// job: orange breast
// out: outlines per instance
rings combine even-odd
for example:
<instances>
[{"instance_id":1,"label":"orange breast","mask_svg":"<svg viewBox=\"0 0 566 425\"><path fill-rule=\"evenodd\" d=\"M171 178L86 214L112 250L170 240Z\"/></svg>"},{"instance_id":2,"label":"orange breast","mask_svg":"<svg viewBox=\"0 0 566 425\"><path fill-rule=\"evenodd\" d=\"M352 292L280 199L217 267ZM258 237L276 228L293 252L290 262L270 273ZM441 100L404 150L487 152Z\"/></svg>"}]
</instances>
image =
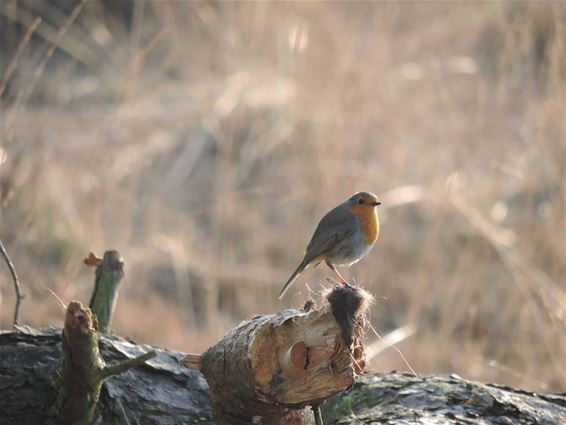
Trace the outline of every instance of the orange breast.
<instances>
[{"instance_id":1,"label":"orange breast","mask_svg":"<svg viewBox=\"0 0 566 425\"><path fill-rule=\"evenodd\" d=\"M366 205L362 205L360 206L356 205L349 208L349 210L360 218L362 225L362 231L365 242L369 245L373 244L378 238L380 229L379 224L376 208L373 208Z\"/></svg>"}]
</instances>

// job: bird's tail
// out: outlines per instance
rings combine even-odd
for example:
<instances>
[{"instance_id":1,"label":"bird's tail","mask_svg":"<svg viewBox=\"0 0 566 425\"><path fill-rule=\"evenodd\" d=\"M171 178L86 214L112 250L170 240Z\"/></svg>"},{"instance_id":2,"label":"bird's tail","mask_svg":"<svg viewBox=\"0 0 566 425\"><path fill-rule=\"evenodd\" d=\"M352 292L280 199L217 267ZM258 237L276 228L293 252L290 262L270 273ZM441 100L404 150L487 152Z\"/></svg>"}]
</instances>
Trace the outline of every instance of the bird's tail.
<instances>
[{"instance_id":1,"label":"bird's tail","mask_svg":"<svg viewBox=\"0 0 566 425\"><path fill-rule=\"evenodd\" d=\"M284 286L280 293L278 299L282 299L285 294L290 287L298 277L305 269L308 264L305 259L304 259L293 273Z\"/></svg>"}]
</instances>

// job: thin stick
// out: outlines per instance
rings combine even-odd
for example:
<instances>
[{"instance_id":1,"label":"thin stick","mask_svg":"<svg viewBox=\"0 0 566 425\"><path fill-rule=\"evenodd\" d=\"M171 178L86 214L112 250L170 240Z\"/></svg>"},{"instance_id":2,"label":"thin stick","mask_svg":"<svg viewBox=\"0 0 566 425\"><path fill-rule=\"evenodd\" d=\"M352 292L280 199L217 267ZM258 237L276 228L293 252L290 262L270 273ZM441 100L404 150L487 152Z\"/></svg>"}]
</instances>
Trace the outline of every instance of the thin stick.
<instances>
[{"instance_id":1,"label":"thin stick","mask_svg":"<svg viewBox=\"0 0 566 425\"><path fill-rule=\"evenodd\" d=\"M383 337L383 341L377 341L370 345L366 351L366 357L369 362L376 356L383 351L393 345L403 341L411 336L416 332L416 327L410 323L394 330Z\"/></svg>"},{"instance_id":2,"label":"thin stick","mask_svg":"<svg viewBox=\"0 0 566 425\"><path fill-rule=\"evenodd\" d=\"M55 298L58 302L60 306L61 306L63 310L67 310L67 306L65 304L61 299L54 291L49 288L46 288Z\"/></svg>"},{"instance_id":3,"label":"thin stick","mask_svg":"<svg viewBox=\"0 0 566 425\"><path fill-rule=\"evenodd\" d=\"M411 366L401 351L393 344L389 344L377 331L371 324L372 323L368 323L368 324L370 328L374 333L383 343L392 348L398 353L404 362L405 364L416 378L419 378L419 376Z\"/></svg>"},{"instance_id":4,"label":"thin stick","mask_svg":"<svg viewBox=\"0 0 566 425\"><path fill-rule=\"evenodd\" d=\"M0 86L0 98L5 90L6 86L15 70L17 68L18 62L25 48L28 44L33 34L43 19L41 17L37 17L32 23L27 30L24 36L19 44L16 52L5 73Z\"/></svg>"},{"instance_id":5,"label":"thin stick","mask_svg":"<svg viewBox=\"0 0 566 425\"><path fill-rule=\"evenodd\" d=\"M0 241L0 251L3 257L6 262L12 276L15 288L16 294L16 302L13 323L14 328L19 325L21 301L23 300L25 296L22 291L20 283L16 273L15 268L1 240Z\"/></svg>"},{"instance_id":6,"label":"thin stick","mask_svg":"<svg viewBox=\"0 0 566 425\"><path fill-rule=\"evenodd\" d=\"M21 107L22 103L28 99L31 95L43 73L49 60L53 55L67 31L76 19L85 4L88 0L81 0L73 10L63 25L58 31L55 39L51 46L49 47L35 71L31 82L25 89L20 92L16 99L14 108L17 112ZM17 117L17 114L13 115Z\"/></svg>"},{"instance_id":7,"label":"thin stick","mask_svg":"<svg viewBox=\"0 0 566 425\"><path fill-rule=\"evenodd\" d=\"M104 378L115 375L120 374L128 370L136 367L141 365L150 359L156 356L158 354L154 351L150 351L139 356L134 358L130 358L120 362L115 363L111 365L106 366L102 371L102 375Z\"/></svg>"},{"instance_id":8,"label":"thin stick","mask_svg":"<svg viewBox=\"0 0 566 425\"><path fill-rule=\"evenodd\" d=\"M180 360L180 363L184 366L190 369L195 370L201 370L201 367L202 355L196 354L187 354L184 358Z\"/></svg>"},{"instance_id":9,"label":"thin stick","mask_svg":"<svg viewBox=\"0 0 566 425\"><path fill-rule=\"evenodd\" d=\"M320 406L321 405L316 405L318 406L311 406L312 411L313 411L315 422L316 425L324 425L323 422Z\"/></svg>"}]
</instances>

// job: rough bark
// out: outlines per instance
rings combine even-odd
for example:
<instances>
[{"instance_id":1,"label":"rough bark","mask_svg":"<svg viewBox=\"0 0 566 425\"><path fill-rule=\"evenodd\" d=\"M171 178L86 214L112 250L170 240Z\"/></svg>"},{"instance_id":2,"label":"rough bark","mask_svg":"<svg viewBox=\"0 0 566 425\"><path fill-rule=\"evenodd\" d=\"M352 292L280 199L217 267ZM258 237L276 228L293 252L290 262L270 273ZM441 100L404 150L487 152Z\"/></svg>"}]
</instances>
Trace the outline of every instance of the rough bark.
<instances>
[{"instance_id":1,"label":"rough bark","mask_svg":"<svg viewBox=\"0 0 566 425\"><path fill-rule=\"evenodd\" d=\"M395 373L385 374L371 373L364 376L349 392L342 394L326 403L323 410L326 425L399 424L499 424L503 425L522 424L558 425L566 423L566 394L557 395L541 394L519 390L504 386L469 381L456 376L430 376L418 378L411 375Z\"/></svg>"},{"instance_id":2,"label":"rough bark","mask_svg":"<svg viewBox=\"0 0 566 425\"><path fill-rule=\"evenodd\" d=\"M428 376L419 379L403 374L393 373L387 374L367 373L351 389L326 402L323 408L325 425L397 424L424 423L455 424L536 424L557 425L566 423L566 395L537 394L500 386L469 381L455 377ZM98 423L154 425L184 424L215 425L206 379L198 372L187 369L178 363L184 354L157 349L157 356L146 364L106 380L98 407L101 416ZM61 330L53 328L40 330L28 328L19 328L26 332L0 332L0 425L37 425L46 423L48 410L56 399L55 375L58 369L62 348ZM102 336L100 341L101 353L106 361L117 361L135 357L150 350L150 347L137 345L118 337Z\"/></svg>"},{"instance_id":3,"label":"rough bark","mask_svg":"<svg viewBox=\"0 0 566 425\"><path fill-rule=\"evenodd\" d=\"M73 424L90 423L94 417L95 411L103 381L101 373L105 365L99 354L98 344L99 336L97 329L96 319L88 309L84 310L80 303L71 302L67 309L64 328L62 333L63 351L64 355L59 390L59 394L54 413L58 421L64 424Z\"/></svg>"},{"instance_id":4,"label":"rough bark","mask_svg":"<svg viewBox=\"0 0 566 425\"><path fill-rule=\"evenodd\" d=\"M182 354L156 349L158 355L143 365L106 379L100 393L96 423L108 425L121 424L165 425L182 424L213 424L212 411L207 393L206 382L200 373L188 369L178 364ZM63 345L61 329L51 328L40 330L20 327L21 332L0 332L0 425L35 425L44 424L58 414L51 409L56 402ZM134 358L150 351L152 347L136 345L119 337L101 335L99 344L101 354L106 363L114 363Z\"/></svg>"}]
</instances>

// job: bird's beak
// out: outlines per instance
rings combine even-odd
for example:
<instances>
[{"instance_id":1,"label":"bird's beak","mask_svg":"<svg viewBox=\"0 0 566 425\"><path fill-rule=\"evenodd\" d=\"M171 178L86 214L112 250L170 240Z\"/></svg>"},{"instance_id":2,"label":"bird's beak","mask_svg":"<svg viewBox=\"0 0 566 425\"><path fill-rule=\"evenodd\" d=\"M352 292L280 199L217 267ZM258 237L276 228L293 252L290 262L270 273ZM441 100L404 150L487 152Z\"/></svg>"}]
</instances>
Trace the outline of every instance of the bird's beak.
<instances>
[{"instance_id":1,"label":"bird's beak","mask_svg":"<svg viewBox=\"0 0 566 425\"><path fill-rule=\"evenodd\" d=\"M382 203L378 201L373 201L375 202L370 202L370 205L373 206L378 206L382 204Z\"/></svg>"}]
</instances>

